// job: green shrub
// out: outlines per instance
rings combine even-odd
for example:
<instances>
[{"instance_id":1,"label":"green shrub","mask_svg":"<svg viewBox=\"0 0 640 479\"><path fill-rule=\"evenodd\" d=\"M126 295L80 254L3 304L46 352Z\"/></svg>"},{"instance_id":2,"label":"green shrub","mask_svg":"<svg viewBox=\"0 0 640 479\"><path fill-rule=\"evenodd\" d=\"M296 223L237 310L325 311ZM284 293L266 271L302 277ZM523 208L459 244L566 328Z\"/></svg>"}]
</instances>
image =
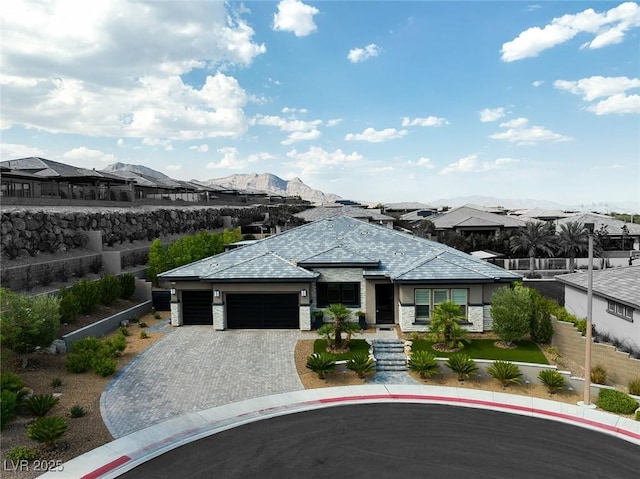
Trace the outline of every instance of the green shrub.
<instances>
[{"instance_id":1,"label":"green shrub","mask_svg":"<svg viewBox=\"0 0 640 479\"><path fill-rule=\"evenodd\" d=\"M37 458L37 454L34 449L24 446L14 446L8 451L7 455L7 459L13 463L17 463L21 461L31 461Z\"/></svg>"},{"instance_id":2,"label":"green shrub","mask_svg":"<svg viewBox=\"0 0 640 479\"><path fill-rule=\"evenodd\" d=\"M82 351L84 352L73 353L68 353L65 362L65 367L69 372L76 373L83 373L88 371L91 367L92 356L90 352Z\"/></svg>"},{"instance_id":3,"label":"green shrub","mask_svg":"<svg viewBox=\"0 0 640 479\"><path fill-rule=\"evenodd\" d=\"M8 423L10 421L15 417L17 409L18 403L18 396L17 392L8 390L2 390L0 393L0 429L4 429Z\"/></svg>"},{"instance_id":4,"label":"green shrub","mask_svg":"<svg viewBox=\"0 0 640 479\"><path fill-rule=\"evenodd\" d=\"M375 363L367 353L356 353L347 361L346 366L349 370L351 370L355 372L359 378L363 379L367 373L371 372L375 370Z\"/></svg>"},{"instance_id":5,"label":"green shrub","mask_svg":"<svg viewBox=\"0 0 640 479\"><path fill-rule=\"evenodd\" d=\"M53 447L58 439L59 439L67 432L68 424L64 418L57 416L52 416L50 417L43 417L39 419L34 423L27 427L27 437L36 441L44 443L47 447Z\"/></svg>"},{"instance_id":6,"label":"green shrub","mask_svg":"<svg viewBox=\"0 0 640 479\"><path fill-rule=\"evenodd\" d=\"M633 414L634 412L639 406L638 402L624 392L614 389L601 389L599 393L597 404L603 410L619 414Z\"/></svg>"},{"instance_id":7,"label":"green shrub","mask_svg":"<svg viewBox=\"0 0 640 479\"><path fill-rule=\"evenodd\" d=\"M336 362L334 357L332 354L325 352L319 353L314 353L307 358L306 367L317 374L320 379L325 379L325 375L326 373L334 371L336 366Z\"/></svg>"},{"instance_id":8,"label":"green shrub","mask_svg":"<svg viewBox=\"0 0 640 479\"><path fill-rule=\"evenodd\" d=\"M116 276L112 275L105 275L98 281L100 293L100 302L105 305L113 304L116 300L120 298L122 293L120 281Z\"/></svg>"},{"instance_id":9,"label":"green shrub","mask_svg":"<svg viewBox=\"0 0 640 479\"><path fill-rule=\"evenodd\" d=\"M139 327L142 328L146 328L148 326L146 322L142 321L139 322Z\"/></svg>"},{"instance_id":10,"label":"green shrub","mask_svg":"<svg viewBox=\"0 0 640 479\"><path fill-rule=\"evenodd\" d=\"M523 374L517 365L511 362L507 361L496 360L487 369L488 374L500 382L503 388L506 388L510 383L519 384L522 380Z\"/></svg>"},{"instance_id":11,"label":"green shrub","mask_svg":"<svg viewBox=\"0 0 640 479\"><path fill-rule=\"evenodd\" d=\"M55 397L51 394L39 394L32 396L25 401L23 406L26 411L31 415L39 417L43 417L59 402L59 398Z\"/></svg>"},{"instance_id":12,"label":"green shrub","mask_svg":"<svg viewBox=\"0 0 640 479\"><path fill-rule=\"evenodd\" d=\"M130 334L130 333L127 327L127 326L123 326L125 325L119 327L119 332L120 332L122 336L129 336Z\"/></svg>"},{"instance_id":13,"label":"green shrub","mask_svg":"<svg viewBox=\"0 0 640 479\"><path fill-rule=\"evenodd\" d=\"M120 334L115 336L110 339L104 340L103 344L104 348L104 352L107 356L112 357L117 357L121 356L121 353L126 349L127 345L126 340L124 336Z\"/></svg>"},{"instance_id":14,"label":"green shrub","mask_svg":"<svg viewBox=\"0 0 640 479\"><path fill-rule=\"evenodd\" d=\"M544 386L546 386L549 394L554 394L558 391L564 388L565 384L565 380L562 374L555 370L546 369L539 372L538 377Z\"/></svg>"},{"instance_id":15,"label":"green shrub","mask_svg":"<svg viewBox=\"0 0 640 479\"><path fill-rule=\"evenodd\" d=\"M520 339L530 332L530 320L533 309L533 301L528 288L521 286L516 286L512 288L506 286L497 289L492 295L490 311L493 319L492 328L494 333L504 342L509 344Z\"/></svg>"},{"instance_id":16,"label":"green shrub","mask_svg":"<svg viewBox=\"0 0 640 479\"><path fill-rule=\"evenodd\" d=\"M635 419L636 421L640 421L640 409L635 412Z\"/></svg>"},{"instance_id":17,"label":"green shrub","mask_svg":"<svg viewBox=\"0 0 640 479\"><path fill-rule=\"evenodd\" d=\"M51 381L51 387L54 389L59 388L63 383L61 379L57 377Z\"/></svg>"},{"instance_id":18,"label":"green shrub","mask_svg":"<svg viewBox=\"0 0 640 479\"><path fill-rule=\"evenodd\" d=\"M408 369L419 374L421 379L425 379L439 373L439 366L434 354L427 351L415 351L410 356L407 363Z\"/></svg>"},{"instance_id":19,"label":"green shrub","mask_svg":"<svg viewBox=\"0 0 640 479\"><path fill-rule=\"evenodd\" d=\"M102 343L98 338L94 337L88 337L77 341L72 344L71 350L73 353L90 352L95 354L99 352L103 347Z\"/></svg>"},{"instance_id":20,"label":"green shrub","mask_svg":"<svg viewBox=\"0 0 640 479\"><path fill-rule=\"evenodd\" d=\"M70 408L70 416L73 418L78 418L84 416L86 413L84 409L80 406L79 405L75 405Z\"/></svg>"},{"instance_id":21,"label":"green shrub","mask_svg":"<svg viewBox=\"0 0 640 479\"><path fill-rule=\"evenodd\" d=\"M0 390L4 390L11 391L16 393L22 389L24 385L22 378L18 375L12 372L5 372L0 375Z\"/></svg>"},{"instance_id":22,"label":"green shrub","mask_svg":"<svg viewBox=\"0 0 640 479\"><path fill-rule=\"evenodd\" d=\"M529 331L531 339L537 343L547 344L551 342L553 335L553 327L551 317L551 312L555 306L555 302L542 296L539 292L529 287L530 294L532 298L532 302L533 310L530 319Z\"/></svg>"},{"instance_id":23,"label":"green shrub","mask_svg":"<svg viewBox=\"0 0 640 479\"><path fill-rule=\"evenodd\" d=\"M590 378L591 382L602 385L606 384L607 374L605 368L601 365L595 365L591 370Z\"/></svg>"},{"instance_id":24,"label":"green shrub","mask_svg":"<svg viewBox=\"0 0 640 479\"><path fill-rule=\"evenodd\" d=\"M129 318L129 322L133 324L139 323L140 322L140 318L134 316L134 317Z\"/></svg>"},{"instance_id":25,"label":"green shrub","mask_svg":"<svg viewBox=\"0 0 640 479\"><path fill-rule=\"evenodd\" d=\"M71 289L71 290L78 300L80 304L80 309L83 314L88 314L92 312L100 301L100 297L101 295L99 286L94 282L84 279L82 279L74 284Z\"/></svg>"},{"instance_id":26,"label":"green shrub","mask_svg":"<svg viewBox=\"0 0 640 479\"><path fill-rule=\"evenodd\" d=\"M447 361L446 366L454 372L457 373L458 381L463 381L468 378L478 370L478 366L472 358L465 354L461 353L457 353L450 356Z\"/></svg>"},{"instance_id":27,"label":"green shrub","mask_svg":"<svg viewBox=\"0 0 640 479\"><path fill-rule=\"evenodd\" d=\"M574 322L574 324L576 328L583 336L586 334L587 320L585 319L579 319Z\"/></svg>"},{"instance_id":28,"label":"green shrub","mask_svg":"<svg viewBox=\"0 0 640 479\"><path fill-rule=\"evenodd\" d=\"M100 357L94 358L91 363L91 367L94 372L102 377L106 377L112 375L116 372L117 361L114 359L101 356Z\"/></svg>"},{"instance_id":29,"label":"green shrub","mask_svg":"<svg viewBox=\"0 0 640 479\"><path fill-rule=\"evenodd\" d=\"M640 396L640 378L635 378L637 379L630 380L628 384L629 394L636 396Z\"/></svg>"},{"instance_id":30,"label":"green shrub","mask_svg":"<svg viewBox=\"0 0 640 479\"><path fill-rule=\"evenodd\" d=\"M136 285L135 284L135 276L130 273L125 273L119 276L119 278L121 295L121 299L128 300L132 297L135 292Z\"/></svg>"},{"instance_id":31,"label":"green shrub","mask_svg":"<svg viewBox=\"0 0 640 479\"><path fill-rule=\"evenodd\" d=\"M154 313L153 317L158 320L161 319L162 316L161 315L159 312L155 312L157 313Z\"/></svg>"},{"instance_id":32,"label":"green shrub","mask_svg":"<svg viewBox=\"0 0 640 479\"><path fill-rule=\"evenodd\" d=\"M142 330L144 331L141 331L139 336L141 340L142 339L146 339L150 337L149 336L146 332L146 331Z\"/></svg>"},{"instance_id":33,"label":"green shrub","mask_svg":"<svg viewBox=\"0 0 640 479\"><path fill-rule=\"evenodd\" d=\"M81 304L74 292L63 287L59 292L60 304L60 320L64 323L73 323L76 319L77 315L81 313Z\"/></svg>"}]
</instances>

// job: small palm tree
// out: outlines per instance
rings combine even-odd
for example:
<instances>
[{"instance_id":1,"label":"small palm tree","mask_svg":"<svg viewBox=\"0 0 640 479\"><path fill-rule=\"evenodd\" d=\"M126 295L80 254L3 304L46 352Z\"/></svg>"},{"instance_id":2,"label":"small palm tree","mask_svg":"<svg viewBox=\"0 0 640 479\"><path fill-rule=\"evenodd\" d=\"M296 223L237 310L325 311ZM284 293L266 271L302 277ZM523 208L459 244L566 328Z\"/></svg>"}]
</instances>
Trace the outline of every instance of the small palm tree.
<instances>
[{"instance_id":1,"label":"small palm tree","mask_svg":"<svg viewBox=\"0 0 640 479\"><path fill-rule=\"evenodd\" d=\"M326 308L325 313L329 315L334 322L334 343L333 345L336 350L341 350L343 347L343 342L342 333L344 329L343 326L344 322L348 319L351 314L351 312L344 304L339 303L333 304Z\"/></svg>"},{"instance_id":2,"label":"small palm tree","mask_svg":"<svg viewBox=\"0 0 640 479\"><path fill-rule=\"evenodd\" d=\"M530 262L530 269L529 276L533 278L535 271L535 265L536 253L541 252L553 257L554 252L555 236L555 231L552 223L540 223L530 221L515 235L510 238L510 245L512 252L524 251L528 254Z\"/></svg>"},{"instance_id":3,"label":"small palm tree","mask_svg":"<svg viewBox=\"0 0 640 479\"><path fill-rule=\"evenodd\" d=\"M568 256L569 258L569 267L571 272L575 271L575 259L578 254L588 252L588 233L584 225L579 222L566 222L568 223L561 224L557 239L558 247L559 252Z\"/></svg>"},{"instance_id":4,"label":"small palm tree","mask_svg":"<svg viewBox=\"0 0 640 479\"><path fill-rule=\"evenodd\" d=\"M500 382L504 390L510 383L518 384L521 383L523 375L518 366L508 361L495 360L494 363L487 368L487 373Z\"/></svg>"},{"instance_id":5,"label":"small palm tree","mask_svg":"<svg viewBox=\"0 0 640 479\"><path fill-rule=\"evenodd\" d=\"M336 364L335 356L330 353L324 352L314 353L307 358L306 367L312 371L318 374L319 379L325 379L325 374L329 372L333 372L335 370Z\"/></svg>"},{"instance_id":6,"label":"small palm tree","mask_svg":"<svg viewBox=\"0 0 640 479\"><path fill-rule=\"evenodd\" d=\"M351 359L349 359L345 366L350 370L354 371L360 379L364 379L366 374L371 372L375 370L375 364L372 358L366 353L358 353L353 355Z\"/></svg>"},{"instance_id":7,"label":"small palm tree","mask_svg":"<svg viewBox=\"0 0 640 479\"><path fill-rule=\"evenodd\" d=\"M464 343L469 341L465 340L466 331L461 328L459 322L462 318L460 314L460 306L451 301L447 301L436 306L433 312L430 325L430 339L436 342L441 342L445 344L447 348L455 349L464 347Z\"/></svg>"},{"instance_id":8,"label":"small palm tree","mask_svg":"<svg viewBox=\"0 0 640 479\"><path fill-rule=\"evenodd\" d=\"M558 391L564 388L565 384L564 377L558 371L550 369L546 369L539 372L538 377L542 383L542 384L546 386L550 395L554 394Z\"/></svg>"},{"instance_id":9,"label":"small palm tree","mask_svg":"<svg viewBox=\"0 0 640 479\"><path fill-rule=\"evenodd\" d=\"M421 379L425 379L439 373L439 366L434 354L427 351L417 351L412 353L407 364L409 370L419 373Z\"/></svg>"},{"instance_id":10,"label":"small palm tree","mask_svg":"<svg viewBox=\"0 0 640 479\"><path fill-rule=\"evenodd\" d=\"M446 366L458 375L458 381L463 381L468 378L478 370L478 366L472 358L465 354L457 353L450 356L447 361Z\"/></svg>"}]
</instances>

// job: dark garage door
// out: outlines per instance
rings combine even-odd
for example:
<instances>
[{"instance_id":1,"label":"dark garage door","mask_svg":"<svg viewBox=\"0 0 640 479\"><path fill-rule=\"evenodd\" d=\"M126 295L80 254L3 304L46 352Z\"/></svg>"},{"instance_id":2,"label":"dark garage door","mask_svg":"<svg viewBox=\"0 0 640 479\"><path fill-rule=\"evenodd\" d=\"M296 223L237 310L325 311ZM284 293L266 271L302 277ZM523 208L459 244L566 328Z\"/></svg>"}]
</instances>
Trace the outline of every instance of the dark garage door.
<instances>
[{"instance_id":1,"label":"dark garage door","mask_svg":"<svg viewBox=\"0 0 640 479\"><path fill-rule=\"evenodd\" d=\"M212 309L213 293L210 289L209 291L182 291L183 323L185 325L199 325L204 324L209 325L213 325Z\"/></svg>"},{"instance_id":2,"label":"dark garage door","mask_svg":"<svg viewBox=\"0 0 640 479\"><path fill-rule=\"evenodd\" d=\"M226 294L227 325L228 329L299 329L299 323L298 294Z\"/></svg>"}]
</instances>

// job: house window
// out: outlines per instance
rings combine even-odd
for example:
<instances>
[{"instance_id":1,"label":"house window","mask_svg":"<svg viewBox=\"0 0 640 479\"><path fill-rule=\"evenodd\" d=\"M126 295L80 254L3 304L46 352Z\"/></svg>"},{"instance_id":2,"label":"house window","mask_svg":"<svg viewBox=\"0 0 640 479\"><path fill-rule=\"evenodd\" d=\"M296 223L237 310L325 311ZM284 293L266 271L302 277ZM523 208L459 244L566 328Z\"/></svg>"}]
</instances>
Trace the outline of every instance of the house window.
<instances>
[{"instance_id":1,"label":"house window","mask_svg":"<svg viewBox=\"0 0 640 479\"><path fill-rule=\"evenodd\" d=\"M415 289L415 321L425 321L430 319L431 289Z\"/></svg>"},{"instance_id":2,"label":"house window","mask_svg":"<svg viewBox=\"0 0 640 479\"><path fill-rule=\"evenodd\" d=\"M451 292L451 297L453 302L460 307L460 315L465 318L467 318L467 307L468 302L467 295L468 291L465 289L452 289Z\"/></svg>"},{"instance_id":3,"label":"house window","mask_svg":"<svg viewBox=\"0 0 640 479\"><path fill-rule=\"evenodd\" d=\"M622 318L629 321L633 322L633 313L634 309L630 307L614 301L608 299L607 306L607 312L614 315Z\"/></svg>"},{"instance_id":4,"label":"house window","mask_svg":"<svg viewBox=\"0 0 640 479\"><path fill-rule=\"evenodd\" d=\"M468 314L468 289L414 289L415 305L415 321L429 321L431 310L439 304L449 301L452 301L460 307L460 316L466 319Z\"/></svg>"},{"instance_id":5,"label":"house window","mask_svg":"<svg viewBox=\"0 0 640 479\"><path fill-rule=\"evenodd\" d=\"M447 289L436 289L433 293L433 303L434 307L441 303L447 302L449 299L449 290Z\"/></svg>"},{"instance_id":6,"label":"house window","mask_svg":"<svg viewBox=\"0 0 640 479\"><path fill-rule=\"evenodd\" d=\"M331 304L341 303L349 306L360 307L360 283L317 283L318 293L318 307L325 307Z\"/></svg>"}]
</instances>

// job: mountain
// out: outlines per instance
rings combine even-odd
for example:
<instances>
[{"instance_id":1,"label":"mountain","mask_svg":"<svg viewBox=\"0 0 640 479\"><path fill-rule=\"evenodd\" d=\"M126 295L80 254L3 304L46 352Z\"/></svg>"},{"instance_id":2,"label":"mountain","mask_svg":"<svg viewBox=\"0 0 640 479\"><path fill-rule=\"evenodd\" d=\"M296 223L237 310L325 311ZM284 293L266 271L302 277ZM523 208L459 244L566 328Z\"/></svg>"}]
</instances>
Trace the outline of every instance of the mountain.
<instances>
[{"instance_id":1,"label":"mountain","mask_svg":"<svg viewBox=\"0 0 640 479\"><path fill-rule=\"evenodd\" d=\"M126 164L126 163L117 162L109 165L102 170L105 171L129 171L135 173L144 175L155 178L166 180L173 180L169 176L157 171L143 165Z\"/></svg>"},{"instance_id":2,"label":"mountain","mask_svg":"<svg viewBox=\"0 0 640 479\"><path fill-rule=\"evenodd\" d=\"M237 174L221 178L215 178L199 183L207 185L218 185L233 189L246 190L255 190L281 196L298 196L305 200L315 203L320 203L333 202L341 198L337 195L333 194L326 194L319 190L314 189L305 184L297 177L288 181L270 173L254 174Z\"/></svg>"}]
</instances>

